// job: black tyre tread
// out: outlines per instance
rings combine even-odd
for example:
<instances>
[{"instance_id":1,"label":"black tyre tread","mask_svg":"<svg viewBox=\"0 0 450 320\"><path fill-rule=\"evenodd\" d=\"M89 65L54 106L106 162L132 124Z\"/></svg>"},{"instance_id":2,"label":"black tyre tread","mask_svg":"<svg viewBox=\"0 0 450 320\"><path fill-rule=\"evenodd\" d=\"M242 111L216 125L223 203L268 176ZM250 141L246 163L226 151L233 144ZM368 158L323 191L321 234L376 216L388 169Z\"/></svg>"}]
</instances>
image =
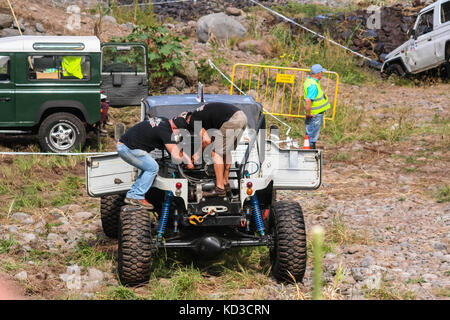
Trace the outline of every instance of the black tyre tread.
<instances>
[{"instance_id":1,"label":"black tyre tread","mask_svg":"<svg viewBox=\"0 0 450 320\"><path fill-rule=\"evenodd\" d=\"M272 274L277 280L285 282L302 282L306 269L307 254L306 237L306 230L301 206L297 202L289 201L279 201L274 204L273 209L273 215L275 242L275 247L271 250L272 270Z\"/></svg>"},{"instance_id":2,"label":"black tyre tread","mask_svg":"<svg viewBox=\"0 0 450 320\"><path fill-rule=\"evenodd\" d=\"M398 63L392 63L392 64L388 66L387 71L388 75L392 74L396 74L398 77L402 77L405 75L405 71L402 66Z\"/></svg>"},{"instance_id":3,"label":"black tyre tread","mask_svg":"<svg viewBox=\"0 0 450 320\"><path fill-rule=\"evenodd\" d=\"M46 152L70 152L75 149L79 149L81 150L84 146L86 139L86 129L82 121L78 117L73 114L65 112L59 112L50 115L43 120L39 128L38 133L38 140L42 150ZM54 149L46 142L46 138L52 124L59 122L60 121L67 121L74 125L78 129L79 133L75 142L71 149L66 150L62 150Z\"/></svg>"},{"instance_id":4,"label":"black tyre tread","mask_svg":"<svg viewBox=\"0 0 450 320\"><path fill-rule=\"evenodd\" d=\"M106 236L111 237L109 238L117 239L118 235L118 231L119 219L121 208L124 204L124 200L125 196L123 195L109 195L101 197L101 205L100 210L102 226L104 232Z\"/></svg>"},{"instance_id":5,"label":"black tyre tread","mask_svg":"<svg viewBox=\"0 0 450 320\"><path fill-rule=\"evenodd\" d=\"M120 280L122 285L131 286L137 285L149 281L153 256L157 249L155 241L152 239L151 230L152 219L148 211L144 209L126 205L122 207L119 222L118 271Z\"/></svg>"}]
</instances>

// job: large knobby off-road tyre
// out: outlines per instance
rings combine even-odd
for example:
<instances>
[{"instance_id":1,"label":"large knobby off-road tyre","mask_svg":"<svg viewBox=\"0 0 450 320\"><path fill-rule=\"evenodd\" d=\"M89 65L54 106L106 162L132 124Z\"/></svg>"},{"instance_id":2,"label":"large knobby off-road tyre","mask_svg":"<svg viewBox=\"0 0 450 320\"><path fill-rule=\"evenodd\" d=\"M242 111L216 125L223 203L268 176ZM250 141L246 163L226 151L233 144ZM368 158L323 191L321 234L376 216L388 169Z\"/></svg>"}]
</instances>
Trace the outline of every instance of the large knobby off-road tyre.
<instances>
[{"instance_id":1,"label":"large knobby off-road tyre","mask_svg":"<svg viewBox=\"0 0 450 320\"><path fill-rule=\"evenodd\" d=\"M59 153L64 152L69 152L82 149L86 140L86 129L82 121L76 116L70 113L60 112L52 114L44 119L39 128L38 135L39 143L43 151L50 152L55 152Z\"/></svg>"},{"instance_id":2,"label":"large knobby off-road tyre","mask_svg":"<svg viewBox=\"0 0 450 320\"><path fill-rule=\"evenodd\" d=\"M393 74L399 77L401 77L405 76L406 73L402 66L398 63L392 63L387 67L386 72L387 76L393 75Z\"/></svg>"},{"instance_id":3,"label":"large knobby off-road tyre","mask_svg":"<svg viewBox=\"0 0 450 320\"><path fill-rule=\"evenodd\" d=\"M270 256L272 264L272 274L278 281L287 282L302 282L305 273L307 257L306 238L306 232L302 208L297 202L291 201L281 201L273 203L270 220L271 229L274 239L274 245L270 252Z\"/></svg>"},{"instance_id":4,"label":"large knobby off-road tyre","mask_svg":"<svg viewBox=\"0 0 450 320\"><path fill-rule=\"evenodd\" d=\"M127 205L122 207L119 220L118 241L118 270L119 278L122 284L128 286L134 286L149 281L151 271L152 259L157 249L156 242L152 237L151 231L152 225L152 218L149 211L139 207Z\"/></svg>"},{"instance_id":5,"label":"large knobby off-road tyre","mask_svg":"<svg viewBox=\"0 0 450 320\"><path fill-rule=\"evenodd\" d=\"M122 206L124 205L124 201L125 195L109 195L101 197L101 205L100 210L102 227L105 235L111 238L116 239L118 236L118 232L119 218Z\"/></svg>"}]
</instances>

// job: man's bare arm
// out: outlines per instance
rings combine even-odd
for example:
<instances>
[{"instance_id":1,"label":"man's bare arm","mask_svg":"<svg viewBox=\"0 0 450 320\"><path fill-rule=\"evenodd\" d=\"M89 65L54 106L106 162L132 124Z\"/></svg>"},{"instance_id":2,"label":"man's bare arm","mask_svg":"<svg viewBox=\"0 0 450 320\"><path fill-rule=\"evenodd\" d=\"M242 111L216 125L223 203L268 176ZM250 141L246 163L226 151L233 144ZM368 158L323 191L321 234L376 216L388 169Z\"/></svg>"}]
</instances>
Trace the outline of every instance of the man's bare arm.
<instances>
[{"instance_id":1,"label":"man's bare arm","mask_svg":"<svg viewBox=\"0 0 450 320\"><path fill-rule=\"evenodd\" d=\"M194 162L197 162L200 157L200 154L204 148L212 142L211 139L208 134L204 128L202 128L200 133L201 139L201 148L194 153L193 158Z\"/></svg>"},{"instance_id":2,"label":"man's bare arm","mask_svg":"<svg viewBox=\"0 0 450 320\"><path fill-rule=\"evenodd\" d=\"M311 99L305 99L305 104L306 118L312 118L311 111L311 107L312 103Z\"/></svg>"},{"instance_id":3,"label":"man's bare arm","mask_svg":"<svg viewBox=\"0 0 450 320\"><path fill-rule=\"evenodd\" d=\"M166 149L168 150L172 157L178 161L183 162L185 163L187 168L189 169L193 169L194 167L191 160L190 156L189 156L185 153L175 144L165 144Z\"/></svg>"}]
</instances>

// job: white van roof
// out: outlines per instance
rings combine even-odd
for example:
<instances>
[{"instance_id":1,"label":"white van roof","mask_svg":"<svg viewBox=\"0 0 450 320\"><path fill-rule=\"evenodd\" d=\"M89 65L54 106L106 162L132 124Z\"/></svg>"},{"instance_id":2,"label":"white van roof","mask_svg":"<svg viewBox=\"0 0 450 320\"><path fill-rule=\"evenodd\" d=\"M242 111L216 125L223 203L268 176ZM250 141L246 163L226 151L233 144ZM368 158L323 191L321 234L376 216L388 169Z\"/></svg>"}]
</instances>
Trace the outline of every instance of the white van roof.
<instances>
[{"instance_id":1,"label":"white van roof","mask_svg":"<svg viewBox=\"0 0 450 320\"><path fill-rule=\"evenodd\" d=\"M20 36L0 38L0 52L57 52L100 52L100 40L95 36L33 36L27 35L25 36Z\"/></svg>"}]
</instances>

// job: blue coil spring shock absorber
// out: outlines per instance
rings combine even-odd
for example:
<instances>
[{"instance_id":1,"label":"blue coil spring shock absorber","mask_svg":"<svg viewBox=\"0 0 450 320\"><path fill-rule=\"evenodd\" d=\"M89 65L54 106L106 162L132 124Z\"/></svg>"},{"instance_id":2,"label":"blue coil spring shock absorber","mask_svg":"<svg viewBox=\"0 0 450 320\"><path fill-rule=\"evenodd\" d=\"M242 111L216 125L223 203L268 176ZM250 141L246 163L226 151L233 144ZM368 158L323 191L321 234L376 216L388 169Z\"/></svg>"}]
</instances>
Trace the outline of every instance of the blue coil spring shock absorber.
<instances>
[{"instance_id":1,"label":"blue coil spring shock absorber","mask_svg":"<svg viewBox=\"0 0 450 320\"><path fill-rule=\"evenodd\" d=\"M261 236L265 235L264 228L265 230L263 222L262 215L259 204L256 194L251 197L252 212L255 220L255 221L257 229Z\"/></svg>"},{"instance_id":2,"label":"blue coil spring shock absorber","mask_svg":"<svg viewBox=\"0 0 450 320\"><path fill-rule=\"evenodd\" d=\"M158 231L158 237L162 237L163 233L164 234L167 223L168 217L169 217L171 200L173 196L173 194L171 191L167 191L165 200L162 207L160 221L159 220Z\"/></svg>"}]
</instances>

